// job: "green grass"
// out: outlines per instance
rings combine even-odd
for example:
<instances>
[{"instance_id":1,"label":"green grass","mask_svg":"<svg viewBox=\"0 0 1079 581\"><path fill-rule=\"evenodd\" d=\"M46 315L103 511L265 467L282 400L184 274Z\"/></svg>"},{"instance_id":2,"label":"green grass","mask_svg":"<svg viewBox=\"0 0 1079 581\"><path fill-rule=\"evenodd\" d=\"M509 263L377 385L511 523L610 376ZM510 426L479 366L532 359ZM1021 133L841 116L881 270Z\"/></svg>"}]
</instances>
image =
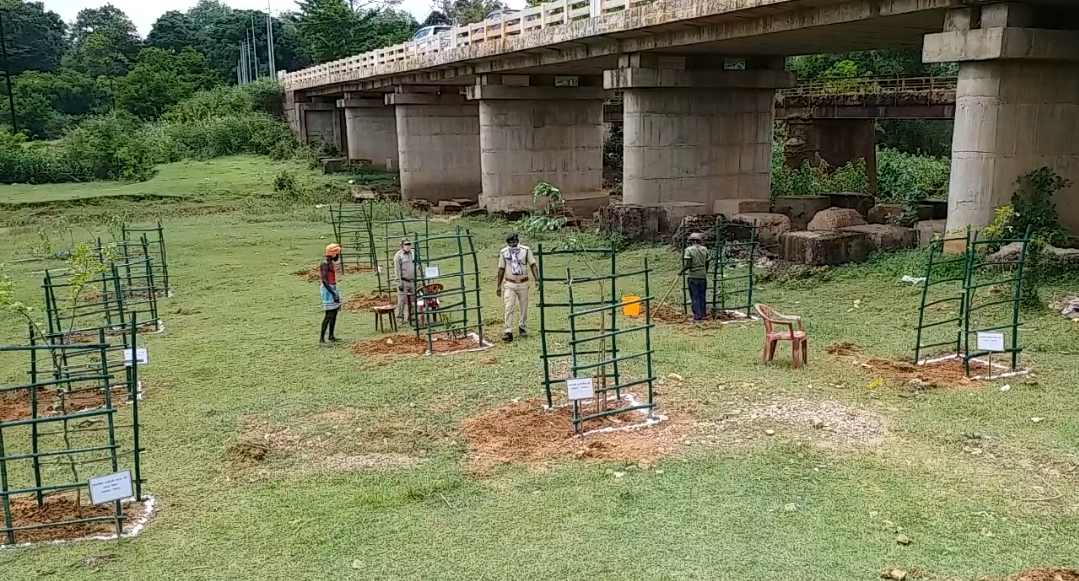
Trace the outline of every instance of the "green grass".
<instances>
[{"instance_id":1,"label":"green grass","mask_svg":"<svg viewBox=\"0 0 1079 581\"><path fill-rule=\"evenodd\" d=\"M659 405L692 402L700 419L715 419L734 409L784 397L837 400L881 416L890 434L879 448L820 447L811 428L757 424L743 443L680 448L651 470L570 460L540 470L510 465L480 477L467 470L467 442L456 429L462 420L518 399L541 397L538 336L477 354L410 358L376 368L345 349L316 346L320 314L317 286L291 273L316 263L331 231L310 208L288 213L276 207L261 213L235 211L202 216L165 216L174 297L161 303L167 332L145 338L152 364L141 370L149 391L141 407L147 484L162 509L144 533L134 540L0 551L0 571L5 579L225 580L422 579L711 579L870 580L886 565L972 580L1044 565L1079 567L1079 485L1075 480L1079 429L1075 348L1079 327L1045 310L1024 315L1023 333L1035 377L1009 381L1013 389L939 390L915 396L895 384L867 390L873 376L824 354L826 344L850 339L875 356L905 356L910 351L920 290L897 282L902 274L918 274L916 254L893 257L798 284L763 284L758 298L805 317L811 338L809 369L759 363L761 328L755 325L700 330L659 325L655 331L656 373L686 377L660 386ZM326 443L308 459L278 455L260 467L236 471L225 450L242 435L245 415ZM310 464L330 452L404 454L424 461L412 469L311 472ZM473 221L487 273L484 288L485 320L498 320L500 308L493 292L494 259L505 226ZM625 252L618 260L629 269L647 256L654 267L652 292L664 292L677 266L676 256L656 247ZM23 299L40 303L40 270L57 263L28 262L8 266ZM343 313L339 335L350 341L375 337L370 315ZM267 171L271 164L231 159L230 178ZM0 317L0 343L20 342L23 326L14 319ZM341 281L345 295L369 292L374 275L355 275ZM114 554L117 558L92 570L83 563L88 555ZM16 230L6 236L17 246L33 241L33 233ZM906 548L895 543L896 526L914 541ZM13 381L22 369L0 369L0 380ZM180 192L185 188L171 180L156 192ZM322 413L347 411L345 420L328 420ZM985 453L970 454L972 432ZM627 474L618 480L607 473L612 467ZM454 223L432 223L433 230L450 229ZM192 185L196 170L180 171ZM1046 299L1066 288L1046 288Z\"/></svg>"}]
</instances>

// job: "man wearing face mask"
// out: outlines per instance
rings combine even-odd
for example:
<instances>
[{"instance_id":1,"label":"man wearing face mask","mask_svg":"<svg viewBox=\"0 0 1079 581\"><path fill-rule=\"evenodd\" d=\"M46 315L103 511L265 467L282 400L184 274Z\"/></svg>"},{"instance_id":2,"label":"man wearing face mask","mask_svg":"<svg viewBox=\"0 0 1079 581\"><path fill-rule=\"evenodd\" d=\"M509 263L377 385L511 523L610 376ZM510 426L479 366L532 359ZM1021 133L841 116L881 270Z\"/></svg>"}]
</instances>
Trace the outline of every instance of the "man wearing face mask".
<instances>
[{"instance_id":1,"label":"man wearing face mask","mask_svg":"<svg viewBox=\"0 0 1079 581\"><path fill-rule=\"evenodd\" d=\"M342 305L340 296L336 286L336 269L334 263L339 259L341 251L341 245L334 243L327 246L325 250L325 255L320 264L320 285L321 297L325 313L320 332L320 344L327 345L327 330L329 337L328 342L337 342L338 340L335 336L335 327L337 315Z\"/></svg>"},{"instance_id":2,"label":"man wearing face mask","mask_svg":"<svg viewBox=\"0 0 1079 581\"><path fill-rule=\"evenodd\" d=\"M496 295L504 298L504 326L503 341L510 342L513 338L513 327L517 327L520 337L527 335L527 312L529 288L529 279L526 269L530 269L533 279L539 280L537 262L531 250L526 246L520 244L517 233L509 233L506 238L507 245L499 252ZM515 324L513 315L515 308L519 311L519 317Z\"/></svg>"},{"instance_id":3,"label":"man wearing face mask","mask_svg":"<svg viewBox=\"0 0 1079 581\"><path fill-rule=\"evenodd\" d=\"M404 325L407 316L412 308L410 304L415 293L415 273L414 258L412 252L412 240L406 237L400 240L400 250L394 254L394 278L396 282L397 298L396 315L399 325Z\"/></svg>"}]
</instances>

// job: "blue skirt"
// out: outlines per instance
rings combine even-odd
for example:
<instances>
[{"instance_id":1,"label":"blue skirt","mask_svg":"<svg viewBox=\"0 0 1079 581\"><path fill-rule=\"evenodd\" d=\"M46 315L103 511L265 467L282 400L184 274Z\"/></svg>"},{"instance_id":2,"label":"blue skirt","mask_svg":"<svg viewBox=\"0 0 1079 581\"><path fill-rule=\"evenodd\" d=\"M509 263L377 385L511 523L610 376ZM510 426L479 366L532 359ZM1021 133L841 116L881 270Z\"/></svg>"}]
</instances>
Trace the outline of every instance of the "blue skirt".
<instances>
[{"instance_id":1,"label":"blue skirt","mask_svg":"<svg viewBox=\"0 0 1079 581\"><path fill-rule=\"evenodd\" d=\"M324 310L328 311L338 309L342 306L340 301L335 301L333 294L327 289L325 284L321 284L320 287L322 301ZM329 285L338 296L339 298L340 295L337 289L336 285Z\"/></svg>"}]
</instances>

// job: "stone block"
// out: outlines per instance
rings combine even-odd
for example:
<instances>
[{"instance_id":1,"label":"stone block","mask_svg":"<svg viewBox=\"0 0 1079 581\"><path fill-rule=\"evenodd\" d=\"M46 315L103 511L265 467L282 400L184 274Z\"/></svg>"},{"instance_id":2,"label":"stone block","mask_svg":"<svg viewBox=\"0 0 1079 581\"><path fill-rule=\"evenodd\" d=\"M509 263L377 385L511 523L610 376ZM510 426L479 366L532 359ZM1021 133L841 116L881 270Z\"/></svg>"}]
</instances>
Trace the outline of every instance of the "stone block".
<instances>
[{"instance_id":1,"label":"stone block","mask_svg":"<svg viewBox=\"0 0 1079 581\"><path fill-rule=\"evenodd\" d=\"M884 251L916 248L918 241L918 232L914 229L891 225L875 224L866 224L864 225L846 227L841 229L843 231L864 233L876 251Z\"/></svg>"},{"instance_id":2,"label":"stone block","mask_svg":"<svg viewBox=\"0 0 1079 581\"><path fill-rule=\"evenodd\" d=\"M783 214L791 218L791 230L805 230L813 216L819 212L831 206L831 200L826 196L778 196L775 200L775 212Z\"/></svg>"},{"instance_id":3,"label":"stone block","mask_svg":"<svg viewBox=\"0 0 1079 581\"><path fill-rule=\"evenodd\" d=\"M867 216L869 211L876 203L874 196L855 192L841 192L835 193L827 194L831 207L846 208L853 209L863 216Z\"/></svg>"},{"instance_id":4,"label":"stone block","mask_svg":"<svg viewBox=\"0 0 1079 581\"><path fill-rule=\"evenodd\" d=\"M728 217L738 214L753 213L766 213L770 212L770 204L769 200L752 199L720 199L713 202L713 213L722 215Z\"/></svg>"},{"instance_id":5,"label":"stone block","mask_svg":"<svg viewBox=\"0 0 1079 581\"><path fill-rule=\"evenodd\" d=\"M863 225L866 223L863 217L855 210L847 208L828 208L817 213L808 224L808 230L813 231L828 231L851 226Z\"/></svg>"},{"instance_id":6,"label":"stone block","mask_svg":"<svg viewBox=\"0 0 1079 581\"><path fill-rule=\"evenodd\" d=\"M461 204L451 200L440 200L437 205L433 209L434 213L439 214L460 214L465 207Z\"/></svg>"},{"instance_id":7,"label":"stone block","mask_svg":"<svg viewBox=\"0 0 1079 581\"><path fill-rule=\"evenodd\" d=\"M731 216L730 220L734 222L742 222L751 224L756 223L758 227L757 236L761 245L773 245L778 244L782 235L791 231L790 218L783 214L767 213L742 213Z\"/></svg>"},{"instance_id":8,"label":"stone block","mask_svg":"<svg viewBox=\"0 0 1079 581\"><path fill-rule=\"evenodd\" d=\"M660 207L664 208L668 223L666 229L667 232L676 232L687 217L696 216L707 213L704 203L698 202L671 202L660 204Z\"/></svg>"},{"instance_id":9,"label":"stone block","mask_svg":"<svg viewBox=\"0 0 1079 581\"><path fill-rule=\"evenodd\" d=\"M867 217L868 222L874 224L895 224L901 217L903 212L903 208L901 204L878 204L869 210ZM933 220L934 207L928 204L921 204L918 208L918 220Z\"/></svg>"},{"instance_id":10,"label":"stone block","mask_svg":"<svg viewBox=\"0 0 1079 581\"><path fill-rule=\"evenodd\" d=\"M784 234L781 238L781 255L783 259L791 262L813 266L837 265L866 260L873 250L873 246L865 233L841 231L801 231Z\"/></svg>"},{"instance_id":11,"label":"stone block","mask_svg":"<svg viewBox=\"0 0 1079 581\"><path fill-rule=\"evenodd\" d=\"M930 220L946 220L948 213L948 204L947 200L928 200L923 203L933 208L932 209Z\"/></svg>"},{"instance_id":12,"label":"stone block","mask_svg":"<svg viewBox=\"0 0 1079 581\"><path fill-rule=\"evenodd\" d=\"M629 240L640 241L662 241L668 233L668 221L666 209L660 206L646 206L627 204L611 204L598 209L598 223L599 231L604 234L621 236Z\"/></svg>"},{"instance_id":13,"label":"stone block","mask_svg":"<svg viewBox=\"0 0 1079 581\"><path fill-rule=\"evenodd\" d=\"M924 248L929 246L936 235L943 235L946 231L946 220L926 220L920 221L915 224L915 229L918 234L918 241L919 247Z\"/></svg>"},{"instance_id":14,"label":"stone block","mask_svg":"<svg viewBox=\"0 0 1079 581\"><path fill-rule=\"evenodd\" d=\"M322 165L324 174L338 173L346 171L348 169L349 161L347 158L332 158L323 160Z\"/></svg>"}]
</instances>

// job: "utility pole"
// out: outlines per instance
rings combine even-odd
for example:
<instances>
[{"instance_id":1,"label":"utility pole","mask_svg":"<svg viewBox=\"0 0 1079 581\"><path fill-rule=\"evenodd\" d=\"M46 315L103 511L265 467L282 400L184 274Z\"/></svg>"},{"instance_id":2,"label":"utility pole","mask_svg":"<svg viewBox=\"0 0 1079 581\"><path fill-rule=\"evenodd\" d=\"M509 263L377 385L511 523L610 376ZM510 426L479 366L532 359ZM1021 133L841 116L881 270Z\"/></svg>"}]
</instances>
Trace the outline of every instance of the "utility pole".
<instances>
[{"instance_id":1,"label":"utility pole","mask_svg":"<svg viewBox=\"0 0 1079 581\"><path fill-rule=\"evenodd\" d=\"M3 12L0 10L0 53L2 53L4 71L7 87L12 129L13 135L18 133L17 118L13 93L13 88L10 71L10 64L6 48L6 39L4 31Z\"/></svg>"},{"instance_id":2,"label":"utility pole","mask_svg":"<svg viewBox=\"0 0 1079 581\"><path fill-rule=\"evenodd\" d=\"M276 79L277 70L276 67L274 46L273 29L273 24L270 3L268 0L267 21L267 38L268 60L268 68L271 78Z\"/></svg>"},{"instance_id":3,"label":"utility pole","mask_svg":"<svg viewBox=\"0 0 1079 581\"><path fill-rule=\"evenodd\" d=\"M254 77L256 80L259 76L256 33L253 11L250 15L251 27L251 39L254 73Z\"/></svg>"}]
</instances>

